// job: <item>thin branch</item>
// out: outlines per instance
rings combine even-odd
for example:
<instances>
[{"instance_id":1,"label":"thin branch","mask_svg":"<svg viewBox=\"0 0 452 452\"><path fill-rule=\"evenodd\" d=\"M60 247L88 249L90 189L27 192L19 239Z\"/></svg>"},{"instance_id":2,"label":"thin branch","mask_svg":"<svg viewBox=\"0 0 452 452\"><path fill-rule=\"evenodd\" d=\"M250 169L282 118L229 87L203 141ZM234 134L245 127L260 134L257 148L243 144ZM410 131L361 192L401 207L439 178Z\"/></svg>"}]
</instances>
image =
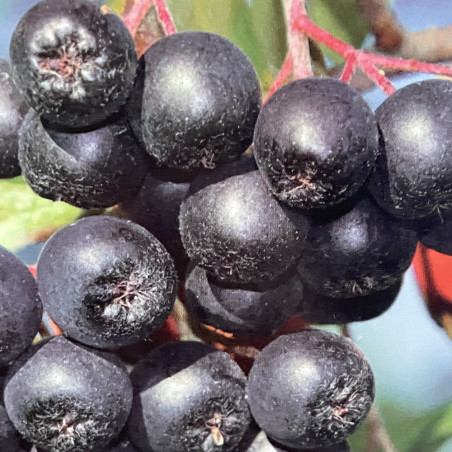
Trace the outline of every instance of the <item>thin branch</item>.
<instances>
[{"instance_id":1,"label":"thin branch","mask_svg":"<svg viewBox=\"0 0 452 452\"><path fill-rule=\"evenodd\" d=\"M367 63L363 63L359 65L366 74L375 84L381 88L383 92L389 96L394 93L396 89L389 80L375 65Z\"/></svg>"},{"instance_id":2,"label":"thin branch","mask_svg":"<svg viewBox=\"0 0 452 452\"><path fill-rule=\"evenodd\" d=\"M286 19L288 26L288 41L289 53L292 57L293 61L293 76L297 79L313 76L312 70L308 39L304 32L298 29L294 21L297 16L301 14L307 15L304 0L284 0L284 7Z\"/></svg>"},{"instance_id":3,"label":"thin branch","mask_svg":"<svg viewBox=\"0 0 452 452\"><path fill-rule=\"evenodd\" d=\"M155 5L157 9L158 16L162 24L165 31L166 35L176 34L177 30L169 10L166 4L165 0L155 0Z\"/></svg>"},{"instance_id":4,"label":"thin branch","mask_svg":"<svg viewBox=\"0 0 452 452\"><path fill-rule=\"evenodd\" d=\"M132 36L135 36L140 26L147 14L149 10L154 3L154 0L137 0L128 11L122 18L122 19Z\"/></svg>"},{"instance_id":5,"label":"thin branch","mask_svg":"<svg viewBox=\"0 0 452 452\"><path fill-rule=\"evenodd\" d=\"M391 439L384 425L380 414L375 404L375 402L368 415L368 420L370 427L371 432L368 444L367 445L366 452L376 452L378 447L384 452L398 452L398 451Z\"/></svg>"},{"instance_id":6,"label":"thin branch","mask_svg":"<svg viewBox=\"0 0 452 452\"><path fill-rule=\"evenodd\" d=\"M297 15L293 19L293 24L312 39L324 44L347 60L351 58L356 58L356 66L360 68L387 94L391 94L395 89L389 81L376 67L377 66L388 68L411 71L429 72L432 73L452 76L452 68L445 66L411 60L381 56L358 50L319 27L310 20L307 15L297 11Z\"/></svg>"},{"instance_id":7,"label":"thin branch","mask_svg":"<svg viewBox=\"0 0 452 452\"><path fill-rule=\"evenodd\" d=\"M286 58L277 76L270 87L264 100L264 103L273 95L276 90L284 84L292 72L293 68L293 56L289 53Z\"/></svg>"},{"instance_id":8,"label":"thin branch","mask_svg":"<svg viewBox=\"0 0 452 452\"><path fill-rule=\"evenodd\" d=\"M126 26L133 37L137 34L149 11L154 4L157 11L157 15L160 22L161 23L166 35L173 34L177 32L174 22L167 6L165 0L136 0L126 11L122 18Z\"/></svg>"},{"instance_id":9,"label":"thin branch","mask_svg":"<svg viewBox=\"0 0 452 452\"><path fill-rule=\"evenodd\" d=\"M348 83L349 83L354 73L356 68L357 60L356 55L351 55L350 57L346 59L346 62L342 73L340 78L343 82Z\"/></svg>"}]
</instances>

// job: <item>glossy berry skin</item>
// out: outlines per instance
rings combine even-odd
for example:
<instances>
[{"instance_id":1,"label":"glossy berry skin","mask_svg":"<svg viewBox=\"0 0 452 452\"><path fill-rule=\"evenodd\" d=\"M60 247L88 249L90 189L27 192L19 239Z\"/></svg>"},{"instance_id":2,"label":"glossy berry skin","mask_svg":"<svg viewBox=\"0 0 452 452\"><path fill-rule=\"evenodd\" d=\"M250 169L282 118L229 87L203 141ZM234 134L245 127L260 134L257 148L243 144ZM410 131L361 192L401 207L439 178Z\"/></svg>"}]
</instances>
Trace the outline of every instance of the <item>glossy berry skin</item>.
<instances>
[{"instance_id":1,"label":"glossy berry skin","mask_svg":"<svg viewBox=\"0 0 452 452\"><path fill-rule=\"evenodd\" d=\"M341 202L357 191L363 184L374 166L378 148L378 132L374 115L359 93L348 85L338 80L326 77L314 77L295 81L280 88L263 107L257 121L254 136L254 151L257 164L274 195L280 200L292 206L303 208L324 208Z\"/></svg>"},{"instance_id":2,"label":"glossy berry skin","mask_svg":"<svg viewBox=\"0 0 452 452\"><path fill-rule=\"evenodd\" d=\"M375 113L381 134L380 151L375 170L369 181L369 189L381 207L396 217L407 219L421 218L429 215L439 209L452 207L452 82L438 79L424 81L409 85L397 91L383 102Z\"/></svg>"},{"instance_id":3,"label":"glossy berry skin","mask_svg":"<svg viewBox=\"0 0 452 452\"><path fill-rule=\"evenodd\" d=\"M188 272L185 284L185 292L186 296L185 305L188 311L200 322L227 332L246 336L271 334L284 324L295 312L303 293L303 287L299 278L295 276L272 287L248 289L243 289L232 287L222 287L209 279L205 270L197 266Z\"/></svg>"},{"instance_id":4,"label":"glossy berry skin","mask_svg":"<svg viewBox=\"0 0 452 452\"><path fill-rule=\"evenodd\" d=\"M167 179L164 172L151 168L147 173L138 194L120 206L122 215L145 228L155 236L165 247L174 259L177 271L181 279L184 277L188 258L182 244L179 229L179 216L180 206L187 195L191 180L175 180Z\"/></svg>"},{"instance_id":5,"label":"glossy berry skin","mask_svg":"<svg viewBox=\"0 0 452 452\"><path fill-rule=\"evenodd\" d=\"M120 431L126 421L130 411L133 396L132 385L125 370L93 351L73 344L62 336L56 336L35 346L19 359L9 371L4 393L5 406L12 422L26 440L33 443L42 450L52 452L81 451L102 451Z\"/></svg>"},{"instance_id":6,"label":"glossy berry skin","mask_svg":"<svg viewBox=\"0 0 452 452\"><path fill-rule=\"evenodd\" d=\"M334 445L346 439L361 424L371 407L374 397L374 380L371 368L361 353L349 339L336 334L317 330L305 330L299 332L279 337L263 349L256 359L250 372L248 383L248 395L251 412L255 420L271 439L287 447L311 449Z\"/></svg>"},{"instance_id":7,"label":"glossy berry skin","mask_svg":"<svg viewBox=\"0 0 452 452\"><path fill-rule=\"evenodd\" d=\"M387 288L396 283L409 266L415 253L418 237L417 231L408 223L395 219L380 208L368 194L364 193L352 202L343 204L335 209L318 211L312 215L305 247L298 265L298 270L303 282L320 294L336 298L348 298L367 295Z\"/></svg>"},{"instance_id":8,"label":"glossy berry skin","mask_svg":"<svg viewBox=\"0 0 452 452\"><path fill-rule=\"evenodd\" d=\"M255 122L260 109L261 97L260 87L256 73L251 63L242 51L228 40L218 35L202 32L183 32L164 37L151 46L145 54L145 77L142 97L141 120L143 138L148 152L161 164L176 168L214 168L218 163L237 159L252 142Z\"/></svg>"},{"instance_id":9,"label":"glossy berry skin","mask_svg":"<svg viewBox=\"0 0 452 452\"><path fill-rule=\"evenodd\" d=\"M9 62L0 59L0 178L9 178L19 175L21 171L18 161L18 150L19 130L25 115L28 110L12 80L10 74Z\"/></svg>"},{"instance_id":10,"label":"glossy berry skin","mask_svg":"<svg viewBox=\"0 0 452 452\"><path fill-rule=\"evenodd\" d=\"M246 377L240 368L227 354L208 345L197 342L184 341L165 344L155 349L136 366L131 374L134 391L134 399L128 424L130 437L135 445L140 451L191 452L204 451L208 452L225 451L234 452L250 423L250 414L246 397Z\"/></svg>"},{"instance_id":11,"label":"glossy berry skin","mask_svg":"<svg viewBox=\"0 0 452 452\"><path fill-rule=\"evenodd\" d=\"M66 335L82 343L99 348L112 348L128 345L146 339L151 332L161 326L171 311L175 298L177 282L173 261L161 243L143 228L129 221L103 216L95 216L82 219L57 231L46 243L39 257L37 270L39 291L45 309Z\"/></svg>"},{"instance_id":12,"label":"glossy berry skin","mask_svg":"<svg viewBox=\"0 0 452 452\"><path fill-rule=\"evenodd\" d=\"M102 14L99 7L92 2L84 0L44 0L33 7L22 17L11 38L10 55L13 78L27 104L54 123L71 127L80 127L99 123L120 109L125 103L132 87L135 74L137 58L132 38L120 18L111 14Z\"/></svg>"},{"instance_id":13,"label":"glossy berry skin","mask_svg":"<svg viewBox=\"0 0 452 452\"><path fill-rule=\"evenodd\" d=\"M64 201L72 205L88 209L109 207L119 202L129 199L136 194L141 187L147 168L147 156L138 146L134 139L132 132L125 119L120 117L111 122L95 128L80 129L76 132L70 132L44 124L36 112L30 109L21 128L21 134L19 142L19 162L26 180L35 193L42 197L56 201Z\"/></svg>"},{"instance_id":14,"label":"glossy berry skin","mask_svg":"<svg viewBox=\"0 0 452 452\"><path fill-rule=\"evenodd\" d=\"M226 283L251 284L274 280L289 271L299 258L307 229L307 221L303 217L299 225L295 225L285 211L273 197L258 171L253 171L248 173L231 177L201 189L184 201L181 206L179 221L182 241L189 257L196 264L206 269L216 280Z\"/></svg>"},{"instance_id":15,"label":"glossy berry skin","mask_svg":"<svg viewBox=\"0 0 452 452\"><path fill-rule=\"evenodd\" d=\"M29 347L38 331L42 315L42 306L38 294L36 282L26 266L16 256L0 246L0 308L1 312L0 319L0 367L6 366L15 359Z\"/></svg>"},{"instance_id":16,"label":"glossy berry skin","mask_svg":"<svg viewBox=\"0 0 452 452\"><path fill-rule=\"evenodd\" d=\"M369 320L379 316L389 309L395 301L400 290L402 282L401 276L396 283L385 289L373 292L366 295L347 298L336 298L324 296L317 293L306 285L304 286L303 295L299 304L297 312L303 319L312 324L334 324L343 325L352 322Z\"/></svg>"}]
</instances>

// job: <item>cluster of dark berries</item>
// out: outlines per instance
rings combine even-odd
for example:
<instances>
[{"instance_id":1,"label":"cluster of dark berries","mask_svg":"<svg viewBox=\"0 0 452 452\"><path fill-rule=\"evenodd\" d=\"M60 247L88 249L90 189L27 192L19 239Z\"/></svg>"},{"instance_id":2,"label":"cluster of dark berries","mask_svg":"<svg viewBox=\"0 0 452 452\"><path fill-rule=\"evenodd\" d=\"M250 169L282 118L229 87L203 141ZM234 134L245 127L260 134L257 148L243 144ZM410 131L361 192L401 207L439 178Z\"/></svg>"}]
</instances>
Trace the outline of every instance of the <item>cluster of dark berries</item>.
<instances>
[{"instance_id":1,"label":"cluster of dark berries","mask_svg":"<svg viewBox=\"0 0 452 452\"><path fill-rule=\"evenodd\" d=\"M296 313L313 323L343 323L376 317L394 302L419 240L443 253L451 253L452 149L452 83L438 80L414 84L395 93L373 114L358 92L336 79L317 77L295 81L278 90L262 108L259 82L251 62L234 44L217 35L199 32L180 33L157 40L138 61L133 41L122 20L87 0L43 0L22 17L11 40L11 63L1 63L0 172L3 178L21 173L37 195L88 209L116 206L111 215L91 215L57 231L44 246L37 265L37 282L15 256L0 248L0 300L2 304L0 355L4 406L0 405L0 450L17 451L32 444L40 451L113 451L176 452L350 450L346 439L365 419L374 399L374 379L368 362L348 338L314 329L280 335L284 324ZM266 335L268 344L258 355L247 375L227 353L201 342L173 341L154 347L127 373L123 357L144 343L168 318L175 302L179 279L181 298L194 324L249 340ZM43 309L65 333L31 345L40 325Z\"/></svg>"}]
</instances>

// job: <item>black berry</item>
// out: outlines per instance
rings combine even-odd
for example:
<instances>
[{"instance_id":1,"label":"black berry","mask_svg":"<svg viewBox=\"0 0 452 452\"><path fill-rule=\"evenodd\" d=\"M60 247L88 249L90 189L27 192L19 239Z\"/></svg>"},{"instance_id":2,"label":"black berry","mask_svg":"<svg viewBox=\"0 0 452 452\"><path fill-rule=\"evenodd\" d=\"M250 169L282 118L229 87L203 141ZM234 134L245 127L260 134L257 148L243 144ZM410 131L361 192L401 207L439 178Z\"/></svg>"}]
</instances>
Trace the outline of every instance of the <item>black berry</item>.
<instances>
[{"instance_id":1,"label":"black berry","mask_svg":"<svg viewBox=\"0 0 452 452\"><path fill-rule=\"evenodd\" d=\"M341 202L359 189L374 166L378 148L377 142L378 132L374 115L359 93L345 83L335 79L334 78L309 78L295 81L280 88L263 107L257 121L254 137L254 151L258 166L275 196L290 205L305 208L322 208Z\"/></svg>"},{"instance_id":2,"label":"black berry","mask_svg":"<svg viewBox=\"0 0 452 452\"><path fill-rule=\"evenodd\" d=\"M16 28L11 39L10 52L12 75L26 102L31 107L54 123L75 127L79 127L98 123L117 111L126 101L133 84L137 58L132 38L120 18L111 14L102 14L99 7L92 2L84 0L45 0L32 7L22 18Z\"/></svg>"},{"instance_id":3,"label":"black berry","mask_svg":"<svg viewBox=\"0 0 452 452\"><path fill-rule=\"evenodd\" d=\"M162 345L153 351L137 365L131 374L134 390L134 400L128 424L130 437L139 450L145 452L150 450L170 452L194 452L235 451L250 422L250 415L245 393L246 377L236 363L225 353L205 344L194 342L178 342Z\"/></svg>"},{"instance_id":4,"label":"black berry","mask_svg":"<svg viewBox=\"0 0 452 452\"><path fill-rule=\"evenodd\" d=\"M369 189L382 208L399 218L420 218L431 214L438 209L452 207L452 82L443 80L426 80L421 82L409 85L395 92L377 109L376 116L381 134L380 143L380 151L375 170L369 182Z\"/></svg>"},{"instance_id":5,"label":"black berry","mask_svg":"<svg viewBox=\"0 0 452 452\"><path fill-rule=\"evenodd\" d=\"M285 211L273 197L261 177L259 171L253 171L248 173L231 177L206 187L186 199L182 204L180 214L180 230L183 243L190 258L198 265L204 268L218 281L244 284L275 280L290 269L298 260L306 232L307 220L301 221L296 227Z\"/></svg>"},{"instance_id":6,"label":"black berry","mask_svg":"<svg viewBox=\"0 0 452 452\"><path fill-rule=\"evenodd\" d=\"M19 175L21 171L18 160L18 148L19 130L28 108L24 103L10 76L10 70L9 63L4 60L0 60L0 178L9 178Z\"/></svg>"},{"instance_id":7,"label":"black berry","mask_svg":"<svg viewBox=\"0 0 452 452\"><path fill-rule=\"evenodd\" d=\"M71 343L60 335L35 346L11 368L4 393L5 406L12 422L23 437L45 451L53 452L100 451L118 434L125 423L129 414L133 395L132 386L127 374L123 369L96 353Z\"/></svg>"},{"instance_id":8,"label":"black berry","mask_svg":"<svg viewBox=\"0 0 452 452\"><path fill-rule=\"evenodd\" d=\"M298 268L302 280L318 293L329 297L344 298L366 295L386 288L397 282L404 271L408 269L415 252L418 235L412 225L396 219L378 207L372 199L364 193L357 201L343 204L332 210L326 209L312 214L310 227Z\"/></svg>"},{"instance_id":9,"label":"black berry","mask_svg":"<svg viewBox=\"0 0 452 452\"><path fill-rule=\"evenodd\" d=\"M196 266L189 272L185 283L186 305L189 312L199 321L227 332L244 335L264 335L273 333L287 321L289 317L293 315L303 295L303 287L297 275L288 280L281 282L273 287L258 289L249 289L220 286L209 280L207 273L200 267Z\"/></svg>"},{"instance_id":10,"label":"black berry","mask_svg":"<svg viewBox=\"0 0 452 452\"><path fill-rule=\"evenodd\" d=\"M181 168L213 168L220 162L235 160L243 153L252 142L254 126L260 107L261 92L256 72L245 54L230 41L218 35L202 32L185 32L175 34L162 38L149 48L145 55L145 77L142 97L141 120L143 138L148 152L156 158L160 164Z\"/></svg>"},{"instance_id":11,"label":"black berry","mask_svg":"<svg viewBox=\"0 0 452 452\"><path fill-rule=\"evenodd\" d=\"M85 218L56 232L45 245L38 260L38 287L45 309L67 335L85 344L101 348L112 348L137 342L144 339L165 321L173 306L177 286L174 265L168 253L158 240L143 228L129 221L103 216Z\"/></svg>"},{"instance_id":12,"label":"black berry","mask_svg":"<svg viewBox=\"0 0 452 452\"><path fill-rule=\"evenodd\" d=\"M30 109L22 125L19 146L19 162L27 182L36 193L42 197L56 201L64 201L72 205L89 209L107 207L130 198L136 194L140 188L147 169L146 154L137 145L125 118L118 118L114 121L95 128L80 129L76 132L70 132L44 124L36 112Z\"/></svg>"},{"instance_id":13,"label":"black berry","mask_svg":"<svg viewBox=\"0 0 452 452\"><path fill-rule=\"evenodd\" d=\"M374 380L371 368L361 353L350 340L336 334L315 330L306 330L300 332L279 337L263 349L256 359L249 374L248 391L249 403L253 417L270 438L288 447L312 449L340 443L356 430L368 413L374 398Z\"/></svg>"},{"instance_id":14,"label":"black berry","mask_svg":"<svg viewBox=\"0 0 452 452\"><path fill-rule=\"evenodd\" d=\"M38 331L42 315L42 306L38 296L37 286L34 278L25 265L16 256L0 246L0 307L1 311L0 320L0 366L6 366L28 348L31 344Z\"/></svg>"}]
</instances>

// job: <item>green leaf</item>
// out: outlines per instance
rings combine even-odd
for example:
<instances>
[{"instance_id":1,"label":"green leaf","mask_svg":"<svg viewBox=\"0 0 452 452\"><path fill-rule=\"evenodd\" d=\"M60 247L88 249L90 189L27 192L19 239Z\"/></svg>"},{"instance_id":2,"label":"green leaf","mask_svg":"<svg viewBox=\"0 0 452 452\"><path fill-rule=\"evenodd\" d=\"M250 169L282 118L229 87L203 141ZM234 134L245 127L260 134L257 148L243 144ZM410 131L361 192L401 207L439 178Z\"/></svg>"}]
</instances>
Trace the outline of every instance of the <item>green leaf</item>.
<instances>
[{"instance_id":1,"label":"green leaf","mask_svg":"<svg viewBox=\"0 0 452 452\"><path fill-rule=\"evenodd\" d=\"M452 437L452 406L448 405L437 410L425 417L417 420L410 426L410 430L416 433L412 438L406 450L410 452L424 451L435 451L448 440Z\"/></svg>"},{"instance_id":2,"label":"green leaf","mask_svg":"<svg viewBox=\"0 0 452 452\"><path fill-rule=\"evenodd\" d=\"M440 448L445 442L451 438L452 432L452 406L448 405L443 406L421 415L415 415L401 406L396 406L388 402L385 404L381 404L380 412L386 429L398 452L418 452L423 451L434 452ZM371 430L368 419L363 424L349 439L350 446L352 451L365 451L371 435ZM385 452L382 448L378 447L375 452Z\"/></svg>"},{"instance_id":3,"label":"green leaf","mask_svg":"<svg viewBox=\"0 0 452 452\"><path fill-rule=\"evenodd\" d=\"M82 211L63 202L53 202L39 197L29 188L22 177L0 180L1 201L0 206L0 244L13 251L28 244L44 238L60 227L72 222L80 215Z\"/></svg>"},{"instance_id":4,"label":"green leaf","mask_svg":"<svg viewBox=\"0 0 452 452\"><path fill-rule=\"evenodd\" d=\"M207 31L219 34L231 40L247 54L257 71L264 90L267 88L278 72L284 60L286 53L286 36L284 16L281 0L224 0L220 1L204 0L168 0L167 3L172 14L175 24L179 31L196 30Z\"/></svg>"},{"instance_id":5,"label":"green leaf","mask_svg":"<svg viewBox=\"0 0 452 452\"><path fill-rule=\"evenodd\" d=\"M370 29L367 23L358 10L356 4L356 0L311 0L308 4L308 13L311 19L319 26L323 28L338 38L345 41L355 47L359 48ZM334 52L321 44L322 51L334 64L338 65L342 63L343 59Z\"/></svg>"}]
</instances>

